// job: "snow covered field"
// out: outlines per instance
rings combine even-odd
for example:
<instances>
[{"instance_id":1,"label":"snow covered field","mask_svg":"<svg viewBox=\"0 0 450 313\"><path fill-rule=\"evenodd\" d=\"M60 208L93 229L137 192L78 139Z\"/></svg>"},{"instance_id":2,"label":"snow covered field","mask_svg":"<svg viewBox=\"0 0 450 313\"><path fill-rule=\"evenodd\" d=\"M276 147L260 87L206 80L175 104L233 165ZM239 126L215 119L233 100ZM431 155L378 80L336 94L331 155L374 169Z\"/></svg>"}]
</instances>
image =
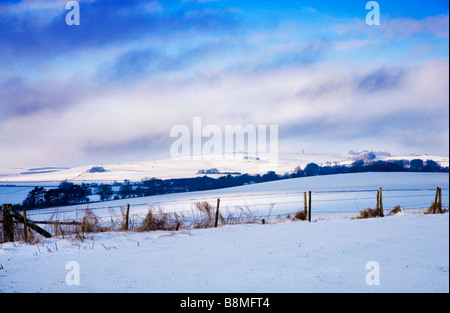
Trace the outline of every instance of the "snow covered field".
<instances>
[{"instance_id":1,"label":"snow covered field","mask_svg":"<svg viewBox=\"0 0 450 313\"><path fill-rule=\"evenodd\" d=\"M271 220L270 224L226 225L216 229L186 230L175 232L111 232L94 234L83 242L60 238L44 239L37 245L26 245L21 242L0 244L0 292L161 292L165 293L214 292L224 293L245 292L256 293L271 292L449 292L449 215L423 215L420 209L426 208L433 200L436 186L443 188L443 203L448 206L449 174L427 173L359 173L293 179L212 191L167 195L88 204L96 215L106 217L127 203L132 204L132 215L145 214L150 206L170 211L183 210L197 201L214 201L219 196L224 209L243 204L265 216L271 210L274 215L289 211L294 212L303 207L303 191L313 190L313 223ZM365 220L352 219L362 208L375 206L377 187L383 187L386 213L398 203L407 209L404 214ZM74 218L85 206L29 211L29 217L35 220L44 219L57 211L61 219ZM370 285L374 274L373 264L378 265L379 285ZM74 269L79 269L79 284L71 285Z\"/></svg>"},{"instance_id":2,"label":"snow covered field","mask_svg":"<svg viewBox=\"0 0 450 313\"><path fill-rule=\"evenodd\" d=\"M212 206L216 205L217 198L221 199L220 209L223 214L232 213L241 207L247 208L262 219L269 215L273 216L291 214L303 209L303 192L312 191L312 215L322 214L356 213L366 208L374 208L376 204L376 197L378 188L383 187L383 200L385 211L390 210L397 205L401 205L405 209L420 209L427 208L434 200L436 186L442 188L443 203L448 206L449 200L449 175L445 173L404 173L365 173L319 176L291 179L210 191L161 195L149 197L127 199L56 208L29 211L28 215L30 219L42 221L56 218L61 221L78 219L83 216L83 210L89 208L98 216L109 220L111 216L121 219L121 212L129 203L131 218L138 220L144 217L150 208L161 209L166 212L190 212L196 202L209 202Z\"/></svg>"},{"instance_id":3,"label":"snow covered field","mask_svg":"<svg viewBox=\"0 0 450 313\"><path fill-rule=\"evenodd\" d=\"M32 246L21 243L9 243L0 245L0 292L99 292L218 293L255 293L352 292L449 292L449 215L427 215L409 211L404 214L373 219L359 220L337 215L332 219L317 218L312 222L288 222L262 225L258 224L226 226L217 228L174 232L124 233L107 233L97 234L81 243L58 238L43 240L41 244Z\"/></svg>"}]
</instances>

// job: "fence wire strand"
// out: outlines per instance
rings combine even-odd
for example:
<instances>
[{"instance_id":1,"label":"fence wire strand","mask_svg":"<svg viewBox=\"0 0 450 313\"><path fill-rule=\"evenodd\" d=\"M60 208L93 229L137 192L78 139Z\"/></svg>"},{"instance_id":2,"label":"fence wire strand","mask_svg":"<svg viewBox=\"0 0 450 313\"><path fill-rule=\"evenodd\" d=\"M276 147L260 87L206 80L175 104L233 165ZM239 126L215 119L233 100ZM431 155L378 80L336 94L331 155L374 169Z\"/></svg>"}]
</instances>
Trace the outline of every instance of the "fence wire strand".
<instances>
[{"instance_id":1,"label":"fence wire strand","mask_svg":"<svg viewBox=\"0 0 450 313\"><path fill-rule=\"evenodd\" d=\"M142 202L137 202L138 198L122 199L122 204L108 205L100 202L81 205L74 207L63 207L31 210L27 213L30 217L37 216L50 216L52 220L65 219L69 216L74 220L80 220L86 210L105 215L110 218L121 219L126 206L126 202L130 199L130 215L135 221L144 219L149 210L160 210L165 213L172 215L197 217L201 218L195 210L196 203L208 202L215 209L217 198L221 198L220 209L222 216L230 221L236 221L245 216L256 219L270 219L292 217L298 212L304 210L304 192L297 191L293 192L268 193L260 192L232 194L221 194L217 197L210 196L206 197L164 201L151 201L147 198ZM349 190L320 190L312 191L312 215L329 214L358 213L364 208L375 207L378 189L351 189ZM436 189L428 188L412 188L408 189L383 189L383 197L384 207L387 212L398 204L405 210L426 209L434 202ZM449 188L442 188L443 206L448 208Z\"/></svg>"}]
</instances>

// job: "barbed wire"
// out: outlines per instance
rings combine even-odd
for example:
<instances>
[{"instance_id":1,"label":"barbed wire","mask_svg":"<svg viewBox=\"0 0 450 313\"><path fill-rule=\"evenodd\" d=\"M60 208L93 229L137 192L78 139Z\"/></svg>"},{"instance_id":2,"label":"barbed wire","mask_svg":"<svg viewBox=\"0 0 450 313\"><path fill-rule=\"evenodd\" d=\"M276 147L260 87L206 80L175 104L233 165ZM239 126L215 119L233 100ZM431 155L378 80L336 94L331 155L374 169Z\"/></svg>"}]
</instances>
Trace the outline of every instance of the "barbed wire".
<instances>
[{"instance_id":1,"label":"barbed wire","mask_svg":"<svg viewBox=\"0 0 450 313\"><path fill-rule=\"evenodd\" d=\"M221 203L219 208L229 214L234 209L239 208L246 208L250 211L254 210L254 216L261 218L293 215L304 207L304 192L284 192L278 193L250 192L251 193L225 194L220 195ZM359 202L372 200L376 201L376 193L379 189L353 189L351 190L326 190L312 191L312 196L313 210L314 214L324 214L354 213L361 210L357 203ZM141 209L145 208L149 209L163 208L165 213L178 214L191 214L195 209L195 204L200 202L215 202L217 197L211 196L206 197L164 201L130 203L130 209ZM433 193L437 189L431 188L407 188L403 189L383 189L383 199L391 201L418 198L428 198L430 202L410 203L404 203L402 208L407 210L427 208L434 200ZM98 211L96 210L106 210L110 211L121 210L125 210L127 205L126 201L134 202L138 198L132 198L128 199L121 199L123 204L97 206L100 202L95 202L69 207L61 207L31 210L26 213L30 216L43 215L63 215L69 213L77 214L86 210ZM354 207L343 209L344 204L328 209L313 204L348 202L354 202ZM295 206L298 211L292 211L294 207L287 213L285 208L281 211L274 211L272 214L272 209L287 206ZM345 197L327 198L331 195L351 194L355 193L355 197ZM442 188L442 196L448 198L449 192L449 188ZM389 194L392 193L404 193L419 192L421 194ZM374 195L360 197L363 193L371 193ZM270 212L264 214L259 211L264 209ZM442 206L449 207L448 202L444 202Z\"/></svg>"}]
</instances>

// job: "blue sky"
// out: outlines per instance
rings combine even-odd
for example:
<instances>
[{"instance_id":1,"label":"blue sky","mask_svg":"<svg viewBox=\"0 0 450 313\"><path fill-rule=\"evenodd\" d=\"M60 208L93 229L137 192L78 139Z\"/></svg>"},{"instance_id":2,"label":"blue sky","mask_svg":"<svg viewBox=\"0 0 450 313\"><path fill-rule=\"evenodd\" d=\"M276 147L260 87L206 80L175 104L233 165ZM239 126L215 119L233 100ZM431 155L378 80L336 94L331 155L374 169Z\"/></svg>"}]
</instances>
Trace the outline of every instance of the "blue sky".
<instances>
[{"instance_id":1,"label":"blue sky","mask_svg":"<svg viewBox=\"0 0 450 313\"><path fill-rule=\"evenodd\" d=\"M191 125L193 116L200 116L206 125L279 125L280 152L329 152L344 153L350 150L388 151L394 154L426 153L448 156L449 122L448 58L449 54L449 18L448 1L378 1L381 15L379 27L365 24L367 1L258 1L212 0L80 1L80 26L68 26L65 22L67 1L57 0L39 1L24 0L0 2L0 144L5 152L0 157L1 168L22 168L53 165L66 166L136 161L168 157L171 144L170 129L177 124Z\"/></svg>"}]
</instances>

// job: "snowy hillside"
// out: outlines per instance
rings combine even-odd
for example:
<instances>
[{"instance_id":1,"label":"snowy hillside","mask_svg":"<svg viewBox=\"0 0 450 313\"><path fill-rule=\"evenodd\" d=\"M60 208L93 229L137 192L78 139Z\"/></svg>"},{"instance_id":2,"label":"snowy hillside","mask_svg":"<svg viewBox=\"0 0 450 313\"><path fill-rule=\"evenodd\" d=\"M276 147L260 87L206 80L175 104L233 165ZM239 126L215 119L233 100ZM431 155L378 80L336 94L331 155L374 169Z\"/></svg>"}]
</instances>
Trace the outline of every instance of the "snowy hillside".
<instances>
[{"instance_id":1,"label":"snowy hillside","mask_svg":"<svg viewBox=\"0 0 450 313\"><path fill-rule=\"evenodd\" d=\"M202 170L217 169L219 174L209 174L209 176L216 177L229 173L265 174L269 171L274 171L279 174L292 173L297 166L303 168L309 163L315 163L322 166L327 165L348 165L354 162L355 158L348 155L316 154L280 154L277 163L267 159L247 156L243 154L229 155L223 155L220 160L204 157L198 160L194 159L170 159L128 163L96 165L92 165L72 168L60 168L54 167L13 170L0 168L0 183L27 182L60 182L66 180L74 182L108 182L128 180L133 181L154 177L162 179L175 178L185 178L203 176ZM420 159L425 161L431 159L444 167L449 167L449 157L430 156L426 155L418 156L384 156L377 156L376 160L405 160Z\"/></svg>"},{"instance_id":2,"label":"snowy hillside","mask_svg":"<svg viewBox=\"0 0 450 313\"><path fill-rule=\"evenodd\" d=\"M153 177L162 179L173 178L183 178L194 177L205 174L198 174L200 170L216 169L221 173L235 173L264 174L268 171L274 170L278 173L292 172L296 166L304 166L309 163L314 162L321 164L328 162L337 162L345 159L345 156L328 155L288 154L281 155L277 162L272 162L268 159L253 157L242 154L236 154L234 155L224 155L219 158L207 157L203 157L197 160L192 158L180 159L170 159L139 162L113 164L91 165L67 169L61 168L39 170L33 169L24 169L13 174L11 170L4 169L0 169L0 182L28 182L61 181L67 180L75 182L88 181L104 181L108 182L128 180L133 181L138 181L144 178L151 178ZM104 171L89 172L93 167L103 168Z\"/></svg>"}]
</instances>

